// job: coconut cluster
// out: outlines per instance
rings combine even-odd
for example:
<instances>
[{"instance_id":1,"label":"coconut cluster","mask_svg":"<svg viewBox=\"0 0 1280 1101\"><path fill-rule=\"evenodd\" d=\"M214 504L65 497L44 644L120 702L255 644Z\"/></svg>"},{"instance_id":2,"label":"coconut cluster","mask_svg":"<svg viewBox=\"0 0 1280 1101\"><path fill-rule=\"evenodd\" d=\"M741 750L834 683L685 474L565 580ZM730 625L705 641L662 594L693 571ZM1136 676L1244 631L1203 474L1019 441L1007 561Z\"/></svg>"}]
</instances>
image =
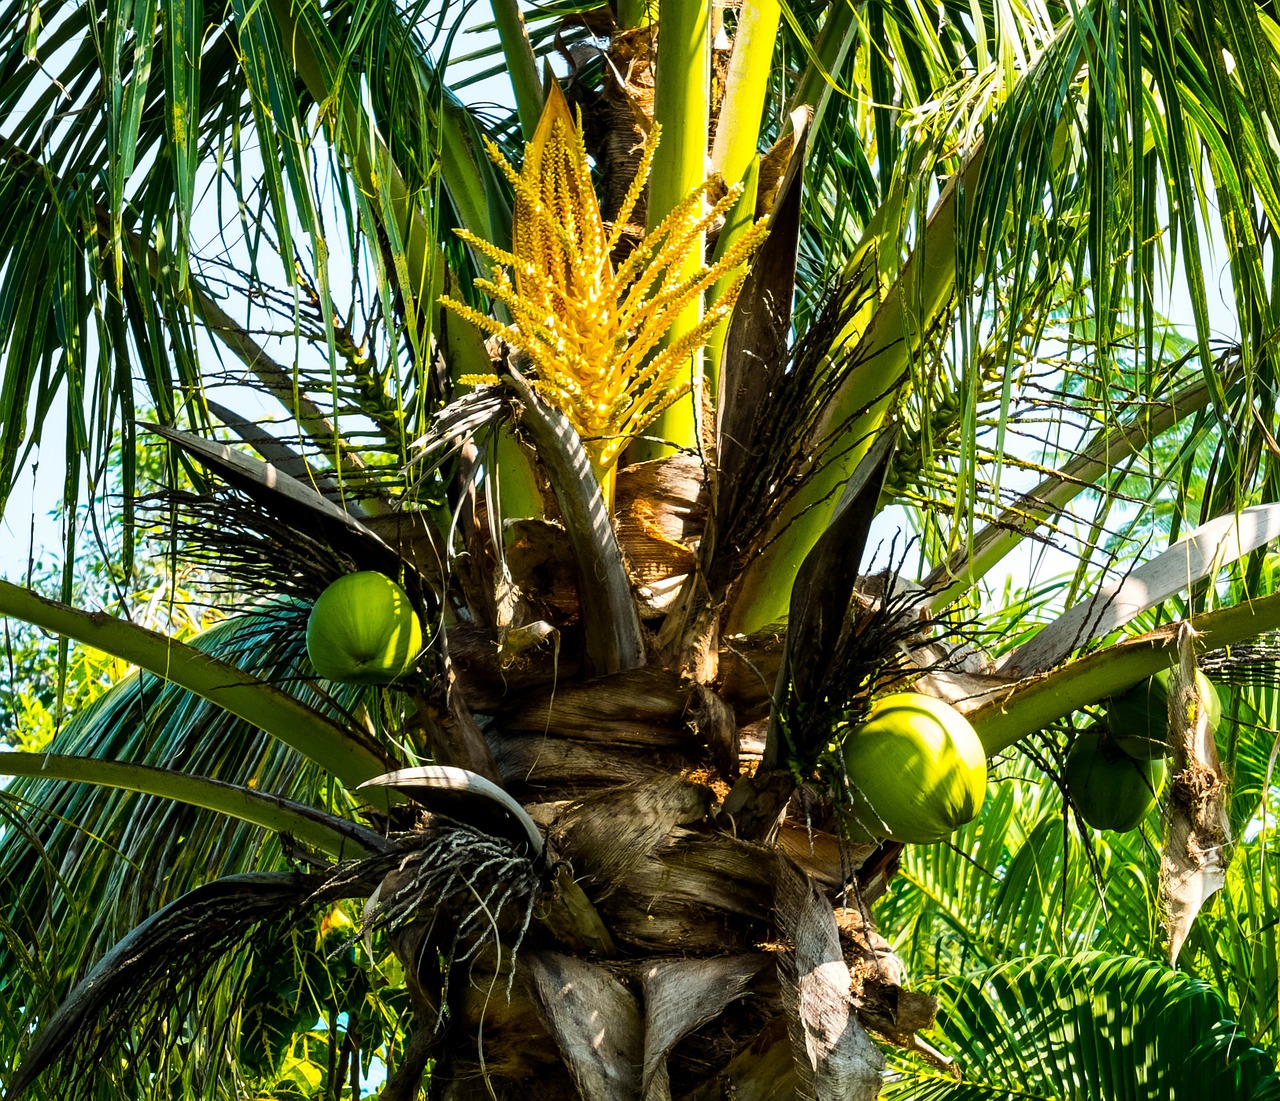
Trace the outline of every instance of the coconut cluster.
<instances>
[{"instance_id":1,"label":"coconut cluster","mask_svg":"<svg viewBox=\"0 0 1280 1101\"><path fill-rule=\"evenodd\" d=\"M1166 773L1165 758L1171 750L1168 710L1174 670L1165 669L1108 702L1104 725L1084 732L1076 738L1066 759L1064 775L1067 790L1082 819L1093 828L1122 832L1134 829L1144 821L1162 790ZM1196 676L1199 695L1205 702L1210 731L1216 732L1221 720L1221 703L1214 684L1198 670Z\"/></svg>"}]
</instances>

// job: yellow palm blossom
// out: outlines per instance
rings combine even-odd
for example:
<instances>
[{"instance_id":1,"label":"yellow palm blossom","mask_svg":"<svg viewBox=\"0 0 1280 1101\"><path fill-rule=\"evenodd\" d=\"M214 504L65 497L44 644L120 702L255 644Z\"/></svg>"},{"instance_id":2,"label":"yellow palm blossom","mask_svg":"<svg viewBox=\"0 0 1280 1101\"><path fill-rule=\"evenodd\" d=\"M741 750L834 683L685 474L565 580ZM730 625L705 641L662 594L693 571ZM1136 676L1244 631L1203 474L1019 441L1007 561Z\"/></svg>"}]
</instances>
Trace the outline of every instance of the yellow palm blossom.
<instances>
[{"instance_id":1,"label":"yellow palm blossom","mask_svg":"<svg viewBox=\"0 0 1280 1101\"><path fill-rule=\"evenodd\" d=\"M660 129L655 125L645 145L638 170L610 232L602 221L585 150L561 93L553 86L533 141L527 147L523 170L518 174L492 144L488 151L515 189L512 253L461 230L458 234L497 265L493 280L477 280L476 285L505 306L511 320L507 325L446 297L441 303L526 355L532 370L534 387L547 402L563 411L584 442L607 494L611 471L623 447L667 407L691 390L691 357L732 308L746 274L742 271L690 332L662 348L663 337L689 303L702 297L721 276L744 263L767 231L763 221L747 233L710 267L700 265L693 276L681 276L686 257L701 244L703 232L727 211L741 191L737 187L706 211L704 182L643 239L616 272L610 259L647 180ZM496 378L472 378L468 382L497 382Z\"/></svg>"}]
</instances>

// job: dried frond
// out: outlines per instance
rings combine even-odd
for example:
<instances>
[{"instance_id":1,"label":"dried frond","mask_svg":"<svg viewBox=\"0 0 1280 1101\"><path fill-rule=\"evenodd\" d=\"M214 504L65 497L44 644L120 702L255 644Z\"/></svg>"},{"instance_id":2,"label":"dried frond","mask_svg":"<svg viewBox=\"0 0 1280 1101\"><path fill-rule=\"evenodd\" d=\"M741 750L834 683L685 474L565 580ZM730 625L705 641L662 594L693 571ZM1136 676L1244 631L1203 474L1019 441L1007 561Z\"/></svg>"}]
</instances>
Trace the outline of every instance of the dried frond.
<instances>
[{"instance_id":1,"label":"dried frond","mask_svg":"<svg viewBox=\"0 0 1280 1101\"><path fill-rule=\"evenodd\" d=\"M820 454L811 453L808 442L823 419L844 375L850 368L856 338L839 339L841 333L850 331L850 322L867 304L856 280L831 285L817 296L823 307L792 345L783 381L753 408L750 426L740 437L749 441L750 452L741 477L734 480L731 493L721 489L716 510L716 559L708 581L714 591L740 576L747 563L767 547L771 521L786 507L804 482L806 471L833 458L830 445ZM826 439L840 439L841 424L828 426ZM873 405L882 395L866 394L865 407ZM865 440L842 440L843 447L854 448Z\"/></svg>"},{"instance_id":2,"label":"dried frond","mask_svg":"<svg viewBox=\"0 0 1280 1101\"><path fill-rule=\"evenodd\" d=\"M486 947L494 948L501 959L504 944L514 959L530 926L543 883L536 864L513 842L440 815L431 815L423 832L412 835L411 847L383 883L375 904L366 908L361 933L367 937L379 929L393 933L415 922L429 923L427 942L440 950L448 962L445 977L453 965L471 960ZM437 922L447 931L435 936Z\"/></svg>"},{"instance_id":3,"label":"dried frond","mask_svg":"<svg viewBox=\"0 0 1280 1101\"><path fill-rule=\"evenodd\" d=\"M139 525L163 529L166 543L173 540L184 561L197 564L209 574L210 589L222 597L257 606L264 591L312 602L328 584L352 568L326 543L277 519L239 492L224 488L207 495L174 490L138 499Z\"/></svg>"},{"instance_id":4,"label":"dried frond","mask_svg":"<svg viewBox=\"0 0 1280 1101\"><path fill-rule=\"evenodd\" d=\"M848 818L855 796L843 759L844 738L864 721L874 699L891 691L901 691L924 676L962 672L973 650L973 637L966 625L922 616L922 592L917 586L900 582L899 571L911 547L898 551L896 541L889 549L890 567L879 574L861 579L843 613L841 628L828 660L808 673L814 678L808 692L798 693L792 672L780 708L781 730L789 762L801 779L807 779L816 772L832 795L836 819Z\"/></svg>"}]
</instances>

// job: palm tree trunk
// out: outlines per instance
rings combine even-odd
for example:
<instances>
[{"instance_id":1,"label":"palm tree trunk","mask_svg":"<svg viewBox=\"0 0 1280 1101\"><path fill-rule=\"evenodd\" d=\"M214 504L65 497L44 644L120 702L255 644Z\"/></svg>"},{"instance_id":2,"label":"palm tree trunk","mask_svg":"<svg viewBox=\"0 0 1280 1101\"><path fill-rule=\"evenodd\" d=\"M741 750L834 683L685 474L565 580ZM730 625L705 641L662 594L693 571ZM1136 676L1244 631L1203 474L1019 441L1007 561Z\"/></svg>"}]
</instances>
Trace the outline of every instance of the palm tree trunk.
<instances>
[{"instance_id":1,"label":"palm tree trunk","mask_svg":"<svg viewBox=\"0 0 1280 1101\"><path fill-rule=\"evenodd\" d=\"M817 805L795 805L774 846L744 838L722 802L735 779L758 764L780 649L776 639L759 639L730 657L718 682L703 686L656 664L583 681L568 676L581 652L582 617L572 614L572 557L536 522L525 522L509 564L527 602L520 614L555 618L557 645L545 644L503 661L492 634L450 639L460 692L483 713L484 735L504 784L546 836L544 859L524 861L537 885L520 904L475 920L479 903L501 893L482 866L435 919L406 927L397 949L421 994L443 986L445 1013L433 1043L432 1095L450 1099L517 1098L599 1100L750 1097L874 1098L879 1092L882 1056L866 1029L910 1046L915 1029L932 1025L932 1001L901 990L896 960L871 925L867 908L885 881L880 876L862 892L849 875L877 850L840 839ZM619 534L631 571L674 594L690 566L703 511L679 458L624 471L619 487ZM382 900L396 897L410 873L401 868L383 885Z\"/></svg>"}]
</instances>

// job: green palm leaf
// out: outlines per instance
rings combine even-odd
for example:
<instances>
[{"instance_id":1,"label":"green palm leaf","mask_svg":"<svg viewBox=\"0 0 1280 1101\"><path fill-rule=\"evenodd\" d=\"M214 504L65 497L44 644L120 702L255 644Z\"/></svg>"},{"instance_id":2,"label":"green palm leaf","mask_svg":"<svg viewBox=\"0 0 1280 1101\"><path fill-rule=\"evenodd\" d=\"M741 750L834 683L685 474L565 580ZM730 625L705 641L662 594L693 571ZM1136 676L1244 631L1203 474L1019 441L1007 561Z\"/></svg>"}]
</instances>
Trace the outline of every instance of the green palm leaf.
<instances>
[{"instance_id":1,"label":"green palm leaf","mask_svg":"<svg viewBox=\"0 0 1280 1101\"><path fill-rule=\"evenodd\" d=\"M213 880L174 900L130 931L92 970L41 1028L18 1066L6 1081L7 1097L18 1098L50 1066L64 1059L68 1074L61 1085L67 1096L91 1096L94 1067L111 1062L110 1053L126 1026L145 1020L153 1035L143 1033L145 1046L158 1053L175 1043L164 1036L170 1004L179 1004L199 989L222 957L234 951L261 922L277 919L298 908L324 885L322 877L288 873L250 873Z\"/></svg>"},{"instance_id":2,"label":"green palm leaf","mask_svg":"<svg viewBox=\"0 0 1280 1101\"><path fill-rule=\"evenodd\" d=\"M16 933L0 946L0 986L13 982L30 951L56 997L111 945L156 908L212 876L254 870L284 870L288 864L278 838L262 828L170 800L108 788L69 785L53 778L19 777L2 790L6 804L22 811L25 827L8 827L0 851L0 921ZM49 747L55 753L181 770L354 818L355 804L322 769L256 727L174 685L144 672L123 682L66 726ZM196 644L245 670L285 686L307 705L338 720L360 700L359 690L333 685L327 695L313 682L300 630L284 630L270 613L230 620L201 635ZM92 921L77 920L85 912L95 915Z\"/></svg>"},{"instance_id":3,"label":"green palm leaf","mask_svg":"<svg viewBox=\"0 0 1280 1101\"><path fill-rule=\"evenodd\" d=\"M957 1058L965 1076L958 1083L949 1072L899 1061L900 1077L883 1095L893 1101L969 1101L1023 1098L1123 1101L1216 1098L1262 1099L1280 1087L1271 1059L1248 1044L1225 1014L1226 1006L1208 985L1148 959L1088 953L1072 956L1039 956L943 982L934 989L940 1004L938 1026L943 1050Z\"/></svg>"}]
</instances>

